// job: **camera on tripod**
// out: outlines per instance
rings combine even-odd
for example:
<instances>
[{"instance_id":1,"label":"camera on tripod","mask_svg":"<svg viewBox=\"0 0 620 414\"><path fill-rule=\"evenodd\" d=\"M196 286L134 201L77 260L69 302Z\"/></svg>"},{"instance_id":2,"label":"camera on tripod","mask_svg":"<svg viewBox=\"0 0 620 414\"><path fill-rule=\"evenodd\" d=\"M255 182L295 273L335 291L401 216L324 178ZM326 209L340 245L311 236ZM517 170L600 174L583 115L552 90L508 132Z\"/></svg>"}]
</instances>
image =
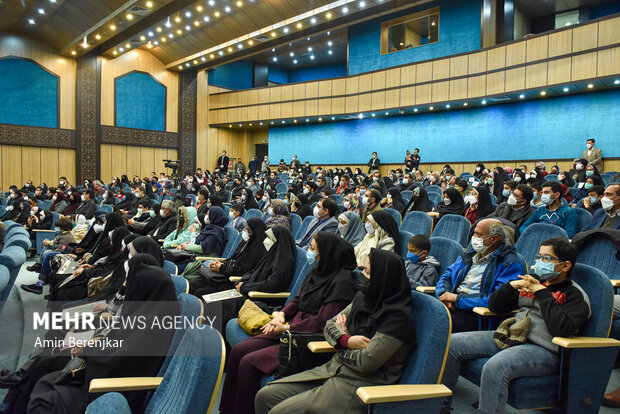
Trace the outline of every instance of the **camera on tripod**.
<instances>
[{"instance_id":1,"label":"camera on tripod","mask_svg":"<svg viewBox=\"0 0 620 414\"><path fill-rule=\"evenodd\" d=\"M174 177L178 176L178 172L180 165L180 161L178 160L174 161L174 160L165 159L163 160L164 162L165 168L169 168L173 170L172 176Z\"/></svg>"}]
</instances>

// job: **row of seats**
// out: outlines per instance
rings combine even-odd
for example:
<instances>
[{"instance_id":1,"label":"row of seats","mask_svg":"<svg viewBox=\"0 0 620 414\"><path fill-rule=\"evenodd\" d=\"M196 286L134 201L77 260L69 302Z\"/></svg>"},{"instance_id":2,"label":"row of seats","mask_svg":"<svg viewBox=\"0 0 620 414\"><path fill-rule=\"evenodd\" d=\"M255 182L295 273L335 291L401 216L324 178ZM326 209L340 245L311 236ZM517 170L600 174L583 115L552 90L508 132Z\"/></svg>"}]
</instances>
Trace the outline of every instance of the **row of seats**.
<instances>
[{"instance_id":1,"label":"row of seats","mask_svg":"<svg viewBox=\"0 0 620 414\"><path fill-rule=\"evenodd\" d=\"M31 247L31 243L28 232L20 225L12 221L5 221L6 231L4 238L4 247L0 255L0 311L2 310L10 294L12 288L22 266L26 259L26 254Z\"/></svg>"}]
</instances>

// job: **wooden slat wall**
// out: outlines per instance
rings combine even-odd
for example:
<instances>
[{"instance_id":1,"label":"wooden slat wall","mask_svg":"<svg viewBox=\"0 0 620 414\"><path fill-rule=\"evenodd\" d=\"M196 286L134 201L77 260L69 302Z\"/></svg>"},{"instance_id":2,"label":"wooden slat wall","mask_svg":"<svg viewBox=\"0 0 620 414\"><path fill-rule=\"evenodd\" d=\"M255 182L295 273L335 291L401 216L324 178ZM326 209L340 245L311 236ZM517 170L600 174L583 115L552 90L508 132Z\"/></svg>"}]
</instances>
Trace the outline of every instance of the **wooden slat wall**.
<instances>
[{"instance_id":1,"label":"wooden slat wall","mask_svg":"<svg viewBox=\"0 0 620 414\"><path fill-rule=\"evenodd\" d=\"M152 171L158 174L161 172L172 173L170 169L165 170L163 159L178 159L178 151L173 149L106 144L101 144L100 149L101 175L100 178L106 184L111 181L112 176L120 176L125 173L131 178L132 175L138 175L141 177L150 177Z\"/></svg>"},{"instance_id":2,"label":"wooden slat wall","mask_svg":"<svg viewBox=\"0 0 620 414\"><path fill-rule=\"evenodd\" d=\"M240 123L359 113L467 99L480 99L484 97L519 91L620 74L620 32L620 16L573 27L477 52L348 77L224 93L211 96L209 100L209 125L229 126Z\"/></svg>"},{"instance_id":3,"label":"wooden slat wall","mask_svg":"<svg viewBox=\"0 0 620 414\"><path fill-rule=\"evenodd\" d=\"M0 175L1 179L0 183L2 191L8 191L9 185L17 185L20 189L27 180L32 180L34 185L38 185L44 182L50 186L54 186L58 184L58 180L60 176L66 176L70 183L75 183L76 176L75 163L75 150L71 149L47 148L7 145L0 145L0 156L1 164Z\"/></svg>"},{"instance_id":4,"label":"wooden slat wall","mask_svg":"<svg viewBox=\"0 0 620 414\"><path fill-rule=\"evenodd\" d=\"M59 113L60 115L60 123L59 127L65 129L75 129L76 96L76 76L77 66L75 60L64 58L56 54L54 50L43 44L32 40L11 35L4 35L0 34L0 57L9 56L9 55L31 59L60 77L59 89L60 95Z\"/></svg>"},{"instance_id":5,"label":"wooden slat wall","mask_svg":"<svg viewBox=\"0 0 620 414\"><path fill-rule=\"evenodd\" d=\"M114 85L114 78L135 70L146 72L150 74L160 82L166 86L166 131L171 132L178 132L178 74L174 72L166 70L165 65L148 51L136 49L115 59L110 59L102 58L101 101L101 125L107 125L114 126L114 112L115 108Z\"/></svg>"}]
</instances>

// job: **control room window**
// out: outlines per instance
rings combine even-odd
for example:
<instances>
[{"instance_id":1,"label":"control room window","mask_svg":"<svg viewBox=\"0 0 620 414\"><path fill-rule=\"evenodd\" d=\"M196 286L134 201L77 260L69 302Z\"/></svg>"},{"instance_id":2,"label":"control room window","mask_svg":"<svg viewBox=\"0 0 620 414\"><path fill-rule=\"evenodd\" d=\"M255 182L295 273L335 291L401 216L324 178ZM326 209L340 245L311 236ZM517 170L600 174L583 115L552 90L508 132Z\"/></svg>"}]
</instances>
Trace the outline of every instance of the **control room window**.
<instances>
[{"instance_id":1,"label":"control room window","mask_svg":"<svg viewBox=\"0 0 620 414\"><path fill-rule=\"evenodd\" d=\"M433 43L438 42L439 30L439 8L434 8L388 21L382 23L381 28L381 54L391 53L413 48Z\"/></svg>"}]
</instances>

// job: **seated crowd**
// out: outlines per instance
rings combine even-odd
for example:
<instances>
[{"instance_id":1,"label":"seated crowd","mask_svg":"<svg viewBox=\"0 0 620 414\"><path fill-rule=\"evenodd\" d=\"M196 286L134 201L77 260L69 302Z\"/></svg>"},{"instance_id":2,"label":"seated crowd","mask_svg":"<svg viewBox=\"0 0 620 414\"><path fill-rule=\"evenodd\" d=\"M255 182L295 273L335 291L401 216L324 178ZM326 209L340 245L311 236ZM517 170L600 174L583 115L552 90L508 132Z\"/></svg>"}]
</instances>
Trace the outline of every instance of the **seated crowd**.
<instances>
[{"instance_id":1,"label":"seated crowd","mask_svg":"<svg viewBox=\"0 0 620 414\"><path fill-rule=\"evenodd\" d=\"M421 172L419 150L407 154L405 170L397 169L382 177L376 152L370 161L368 175L359 169L313 168L294 159L289 167L283 159L275 170L253 158L247 173L240 161L237 170L195 171L176 181L162 173L143 178L113 177L108 186L97 180L75 186L62 176L57 186L11 186L6 196L0 222L10 220L21 224L35 242L39 230L56 230L28 270L38 274L38 281L20 288L41 295L48 284L51 309L63 302L93 303L93 312L120 315L139 311L122 304L141 301L174 301L174 286L164 267L164 258L176 262L179 273L189 281L189 292L204 301L206 314L214 307L210 298L221 291L237 293L220 302L219 326L225 336L226 324L250 307L250 292L285 293L295 281L299 254L305 255L301 286L286 305L275 298L253 303L266 318L248 339L229 347L219 412L225 413L253 413L328 412L366 412L366 407L354 393L358 386L396 384L417 341L411 308L411 291L427 289L450 310L453 332L442 383L453 389L464 361L481 356L489 357L482 374L478 412L499 414L506 409L509 382L518 377L550 375L560 372L559 350L551 338L579 334L591 316L588 295L571 278L579 246L568 241L591 229L605 232L617 241L620 228L620 182L605 185L598 168L579 158L571 171L549 170L558 180L548 180L545 164L539 161L533 169L477 166L474 172L460 176L447 164L442 171ZM53 348L36 351L18 371L2 370L0 386L10 388L0 412L80 413L99 395L88 393L88 381L94 377L155 376L163 358L99 355L87 346L57 354ZM440 251L431 256L436 239L425 233L401 239L401 222L411 213L423 215L437 227L445 217L463 216L471 225L466 247L449 263ZM281 374L280 337L288 331L320 334L337 352L306 370ZM525 263L514 244L536 222L562 227L568 237L542 240L534 263ZM498 314L516 313L493 330L481 330L479 315L472 310L483 306ZM67 364L77 355L86 361L85 376L61 383ZM126 392L133 412L143 411L146 392ZM151 339L128 331L98 333L93 342L109 335L147 341ZM79 265L72 275L57 274L62 261L75 261ZM578 208L593 215L589 225L580 227ZM261 380L276 373L276 379L263 386ZM451 398L447 398L442 412L450 412ZM49 337L64 337L65 332L48 332ZM232 244L231 234L239 234L238 244ZM611 405L620 398L608 395Z\"/></svg>"}]
</instances>

